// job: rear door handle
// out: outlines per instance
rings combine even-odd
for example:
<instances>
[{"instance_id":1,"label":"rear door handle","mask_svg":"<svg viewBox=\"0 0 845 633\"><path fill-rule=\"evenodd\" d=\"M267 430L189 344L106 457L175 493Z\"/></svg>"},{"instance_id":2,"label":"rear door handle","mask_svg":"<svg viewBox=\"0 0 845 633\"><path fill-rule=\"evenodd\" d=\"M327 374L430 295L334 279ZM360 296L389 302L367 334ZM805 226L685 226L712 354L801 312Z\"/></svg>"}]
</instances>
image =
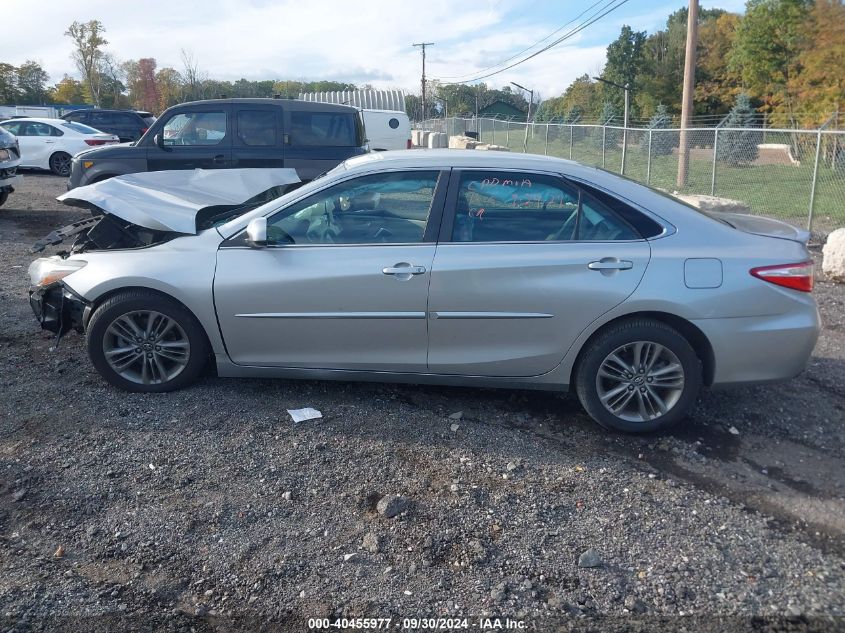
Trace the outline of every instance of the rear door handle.
<instances>
[{"instance_id":1,"label":"rear door handle","mask_svg":"<svg viewBox=\"0 0 845 633\"><path fill-rule=\"evenodd\" d=\"M213 163L217 164L221 164L224 163L225 159L225 155L220 154L222 155L217 155L213 157Z\"/></svg>"},{"instance_id":2,"label":"rear door handle","mask_svg":"<svg viewBox=\"0 0 845 633\"><path fill-rule=\"evenodd\" d=\"M602 260L590 262L587 267L591 270L596 270L600 271L607 270L627 270L633 268L633 262L626 260L619 260L615 258L602 258Z\"/></svg>"},{"instance_id":3,"label":"rear door handle","mask_svg":"<svg viewBox=\"0 0 845 633\"><path fill-rule=\"evenodd\" d=\"M382 269L382 273L386 275L415 275L424 274L427 269L423 266L418 266L407 264L398 264L393 267L386 267Z\"/></svg>"}]
</instances>

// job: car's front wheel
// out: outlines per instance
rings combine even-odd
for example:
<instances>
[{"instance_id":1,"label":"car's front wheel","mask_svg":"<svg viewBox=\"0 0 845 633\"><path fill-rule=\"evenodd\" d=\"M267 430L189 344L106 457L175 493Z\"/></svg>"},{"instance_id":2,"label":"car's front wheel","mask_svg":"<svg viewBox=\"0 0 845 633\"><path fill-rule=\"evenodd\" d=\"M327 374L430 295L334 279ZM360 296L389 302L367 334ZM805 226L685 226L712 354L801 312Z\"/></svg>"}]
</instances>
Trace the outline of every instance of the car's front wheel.
<instances>
[{"instance_id":1,"label":"car's front wheel","mask_svg":"<svg viewBox=\"0 0 845 633\"><path fill-rule=\"evenodd\" d=\"M50 157L49 164L50 169L55 175L66 177L70 175L71 169L72 157L65 152L56 152Z\"/></svg>"},{"instance_id":2,"label":"car's front wheel","mask_svg":"<svg viewBox=\"0 0 845 633\"><path fill-rule=\"evenodd\" d=\"M700 361L690 344L678 331L662 322L650 319L637 319L611 325L592 340L584 351L576 370L575 385L580 401L591 417L604 427L629 432L648 432L669 427L682 420L694 404L702 383L702 369Z\"/></svg>"},{"instance_id":3,"label":"car's front wheel","mask_svg":"<svg viewBox=\"0 0 845 633\"><path fill-rule=\"evenodd\" d=\"M192 383L199 375L207 362L208 346L204 331L196 319L185 307L173 300L153 292L139 290L123 292L106 300L92 315L87 330L87 346L90 359L97 370L108 382L127 391L140 392L162 392L175 390Z\"/></svg>"},{"instance_id":4,"label":"car's front wheel","mask_svg":"<svg viewBox=\"0 0 845 633\"><path fill-rule=\"evenodd\" d=\"M9 192L6 190L0 190L0 206L3 206L7 200L9 196Z\"/></svg>"}]
</instances>

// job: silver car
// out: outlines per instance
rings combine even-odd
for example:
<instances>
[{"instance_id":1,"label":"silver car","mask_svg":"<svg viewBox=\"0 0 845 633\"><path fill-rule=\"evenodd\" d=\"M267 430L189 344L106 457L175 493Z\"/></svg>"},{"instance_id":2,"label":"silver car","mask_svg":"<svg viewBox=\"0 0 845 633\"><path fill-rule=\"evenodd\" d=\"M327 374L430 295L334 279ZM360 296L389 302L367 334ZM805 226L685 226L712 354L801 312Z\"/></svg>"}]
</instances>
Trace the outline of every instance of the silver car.
<instances>
[{"instance_id":1,"label":"silver car","mask_svg":"<svg viewBox=\"0 0 845 633\"><path fill-rule=\"evenodd\" d=\"M603 426L626 431L653 431L684 419L701 388L789 379L803 370L819 333L819 315L812 295L813 265L806 247L807 233L775 220L744 215L708 215L655 190L601 170L554 158L496 152L439 150L375 153L350 159L322 177L297 188L285 170L241 170L151 173L123 177L149 179L128 184L116 179L65 193L66 201L91 207L96 215L52 234L40 246L77 234L70 253L36 260L30 268L33 309L44 327L60 334L72 327L85 332L90 360L108 382L129 391L160 392L184 387L196 380L211 358L220 376L361 380L574 391L589 414ZM253 195L271 189L288 192L263 204Z\"/></svg>"}]
</instances>

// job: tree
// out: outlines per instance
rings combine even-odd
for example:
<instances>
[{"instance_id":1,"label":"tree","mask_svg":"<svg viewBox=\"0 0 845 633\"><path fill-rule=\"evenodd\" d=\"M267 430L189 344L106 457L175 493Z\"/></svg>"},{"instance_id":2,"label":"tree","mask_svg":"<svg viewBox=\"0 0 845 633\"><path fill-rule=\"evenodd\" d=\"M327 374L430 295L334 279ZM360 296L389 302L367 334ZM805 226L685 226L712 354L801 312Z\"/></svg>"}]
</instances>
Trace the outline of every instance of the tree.
<instances>
[{"instance_id":1,"label":"tree","mask_svg":"<svg viewBox=\"0 0 845 633\"><path fill-rule=\"evenodd\" d=\"M160 96L156 80L156 60L153 58L142 58L138 60L138 79L140 90L140 109L153 112L158 110L160 100Z\"/></svg>"},{"instance_id":2,"label":"tree","mask_svg":"<svg viewBox=\"0 0 845 633\"><path fill-rule=\"evenodd\" d=\"M747 129L738 131L732 130L719 132L718 139L717 160L736 166L751 163L757 158L759 152L758 145L761 139L761 132L754 130ZM740 93L737 97L736 101L725 121L724 128L749 128L754 125L755 114L751 104L749 96L745 93Z\"/></svg>"},{"instance_id":3,"label":"tree","mask_svg":"<svg viewBox=\"0 0 845 633\"><path fill-rule=\"evenodd\" d=\"M647 34L643 31L634 31L626 24L621 30L619 37L607 47L607 61L602 74L602 78L624 86L628 84L632 92L636 91L635 79L641 72L645 65L644 46ZM624 100L624 91L615 87L603 85L601 91L605 102L609 102L619 109L623 108Z\"/></svg>"},{"instance_id":4,"label":"tree","mask_svg":"<svg viewBox=\"0 0 845 633\"><path fill-rule=\"evenodd\" d=\"M28 60L17 68L17 87L19 94L19 100L24 104L45 104L48 100L47 82L49 81L49 75L36 61Z\"/></svg>"},{"instance_id":5,"label":"tree","mask_svg":"<svg viewBox=\"0 0 845 633\"><path fill-rule=\"evenodd\" d=\"M82 84L77 80L65 74L63 79L52 89L52 100L58 104L80 104L84 102L84 93Z\"/></svg>"},{"instance_id":6,"label":"tree","mask_svg":"<svg viewBox=\"0 0 845 633\"><path fill-rule=\"evenodd\" d=\"M129 100L124 94L126 87L124 83L126 77L123 67L113 55L109 53L104 53L101 59L101 106L108 108L125 108L129 106Z\"/></svg>"},{"instance_id":7,"label":"tree","mask_svg":"<svg viewBox=\"0 0 845 633\"><path fill-rule=\"evenodd\" d=\"M616 148L619 144L620 130L607 127L603 130L594 129L595 136L594 141L598 147L608 149ZM599 119L599 124L603 126L618 124L620 121L614 121L618 116L616 108L612 102L606 101L603 106Z\"/></svg>"},{"instance_id":8,"label":"tree","mask_svg":"<svg viewBox=\"0 0 845 633\"><path fill-rule=\"evenodd\" d=\"M651 143L649 148L649 134L644 134L641 143L641 150L646 153L650 152L652 156L668 155L672 153L673 148L678 147L679 143L679 133L674 131L660 131L651 133ZM659 104L654 115L651 118L647 127L649 130L665 130L672 127L672 118L664 104Z\"/></svg>"},{"instance_id":9,"label":"tree","mask_svg":"<svg viewBox=\"0 0 845 633\"><path fill-rule=\"evenodd\" d=\"M724 13L702 24L699 31L699 44L697 60L695 95L694 99L698 108L709 114L723 114L728 112L732 104L741 90L739 73L728 65L741 17L732 13Z\"/></svg>"},{"instance_id":10,"label":"tree","mask_svg":"<svg viewBox=\"0 0 845 633\"><path fill-rule=\"evenodd\" d=\"M205 99L204 84L208 78L207 75L199 70L198 63L192 52L183 48L181 51L181 57L183 64L183 74L185 97L188 101Z\"/></svg>"},{"instance_id":11,"label":"tree","mask_svg":"<svg viewBox=\"0 0 845 633\"><path fill-rule=\"evenodd\" d=\"M837 110L845 104L845 6L839 0L816 0L808 19L804 26L804 41L807 45L799 54L798 61L801 71L799 75L791 79L789 88L791 93L795 94L802 111L811 111L819 113L806 122L810 124L821 124L831 111Z\"/></svg>"},{"instance_id":12,"label":"tree","mask_svg":"<svg viewBox=\"0 0 845 633\"><path fill-rule=\"evenodd\" d=\"M105 29L101 22L96 19L85 23L74 21L64 34L72 39L75 48L71 56L84 79L86 88L94 104L99 107L100 103L102 48L108 43L103 36Z\"/></svg>"},{"instance_id":13,"label":"tree","mask_svg":"<svg viewBox=\"0 0 845 633\"><path fill-rule=\"evenodd\" d=\"M4 62L0 62L0 103L12 105L17 102L19 95L17 84L18 78L17 69L12 65Z\"/></svg>"},{"instance_id":14,"label":"tree","mask_svg":"<svg viewBox=\"0 0 845 633\"><path fill-rule=\"evenodd\" d=\"M791 89L800 70L799 55L804 45L805 34L803 24L808 15L811 0L749 0L746 6L746 13L737 27L736 36L730 56L730 68L740 75L745 89L752 95L762 99L765 110L795 112L795 96Z\"/></svg>"},{"instance_id":15,"label":"tree","mask_svg":"<svg viewBox=\"0 0 845 633\"><path fill-rule=\"evenodd\" d=\"M156 75L156 82L159 89L159 100L158 109L152 112L156 114L172 106L182 102L184 93L184 81L179 72L172 68L165 68L159 69Z\"/></svg>"}]
</instances>

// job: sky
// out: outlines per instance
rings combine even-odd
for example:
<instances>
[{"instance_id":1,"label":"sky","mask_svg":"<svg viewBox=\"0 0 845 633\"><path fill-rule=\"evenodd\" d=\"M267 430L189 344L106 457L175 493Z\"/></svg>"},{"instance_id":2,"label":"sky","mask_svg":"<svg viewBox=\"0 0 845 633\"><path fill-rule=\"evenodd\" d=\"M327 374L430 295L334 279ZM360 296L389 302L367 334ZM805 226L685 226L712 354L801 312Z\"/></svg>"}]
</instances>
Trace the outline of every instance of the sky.
<instances>
[{"instance_id":1,"label":"sky","mask_svg":"<svg viewBox=\"0 0 845 633\"><path fill-rule=\"evenodd\" d=\"M180 52L183 48L193 55L201 71L216 79L253 79L333 80L420 92L421 52L410 45L423 41L436 43L427 50L427 77L468 79L525 49L576 18L595 1L547 0L356 0L145 0L141 2L87 0L83 2L4 0L2 18L4 36L0 40L0 61L18 65L29 58L40 62L55 84L65 73L79 77L70 58L71 41L62 35L73 21L101 20L106 29L107 49L120 60L154 57L160 67L182 68ZM660 29L671 12L685 5L684 1L628 0L625 4L556 47L516 67L483 80L496 88L515 81L545 98L560 95L577 76L598 74L604 63L606 46L617 37L623 24L650 32ZM702 7L742 12L744 0L699 0ZM605 1L561 31L560 36L605 5Z\"/></svg>"}]
</instances>

